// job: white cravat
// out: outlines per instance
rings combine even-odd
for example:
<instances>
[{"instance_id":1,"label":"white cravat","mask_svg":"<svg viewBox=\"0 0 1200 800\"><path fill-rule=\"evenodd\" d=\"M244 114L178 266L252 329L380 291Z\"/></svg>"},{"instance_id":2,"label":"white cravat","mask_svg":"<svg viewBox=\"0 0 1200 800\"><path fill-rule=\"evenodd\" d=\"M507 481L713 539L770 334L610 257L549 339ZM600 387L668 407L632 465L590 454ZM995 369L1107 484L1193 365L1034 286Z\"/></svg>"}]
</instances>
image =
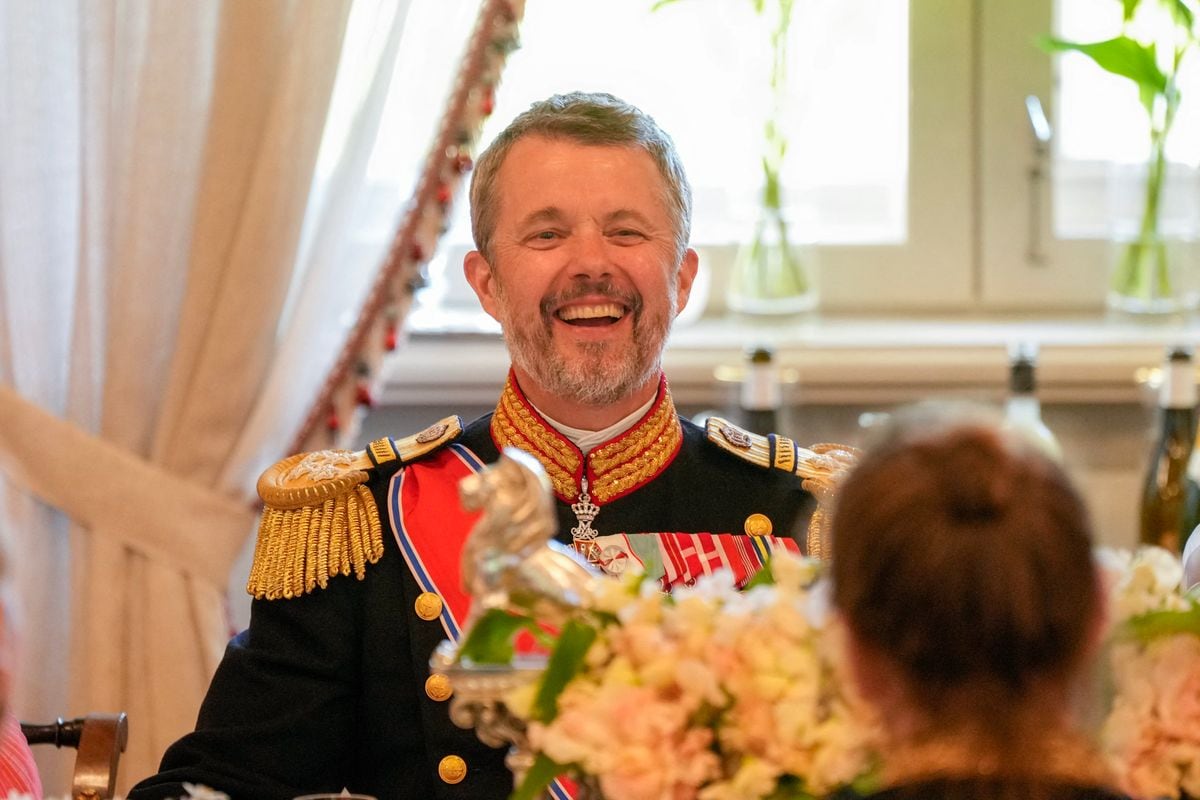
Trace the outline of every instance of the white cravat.
<instances>
[{"instance_id":1,"label":"white cravat","mask_svg":"<svg viewBox=\"0 0 1200 800\"><path fill-rule=\"evenodd\" d=\"M645 415L657 398L657 393L645 404L617 422L601 430L593 431L568 426L553 419L534 406L543 419L578 447L585 456L596 446L612 439L628 430Z\"/></svg>"}]
</instances>

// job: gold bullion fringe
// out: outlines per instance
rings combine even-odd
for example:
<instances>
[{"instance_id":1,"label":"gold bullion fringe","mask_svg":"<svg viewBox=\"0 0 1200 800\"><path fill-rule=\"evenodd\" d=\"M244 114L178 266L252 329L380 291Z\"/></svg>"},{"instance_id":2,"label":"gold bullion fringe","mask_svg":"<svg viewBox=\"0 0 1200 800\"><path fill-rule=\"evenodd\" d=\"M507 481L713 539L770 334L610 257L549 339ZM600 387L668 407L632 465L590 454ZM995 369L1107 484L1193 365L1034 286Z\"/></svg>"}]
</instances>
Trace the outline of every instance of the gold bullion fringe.
<instances>
[{"instance_id":1,"label":"gold bullion fringe","mask_svg":"<svg viewBox=\"0 0 1200 800\"><path fill-rule=\"evenodd\" d=\"M383 534L374 497L365 485L358 485L350 491L316 505L284 510L268 506L264 509L247 587L248 593L259 599L294 598L311 592L318 586L324 589L332 576L354 573L359 580L363 579L367 563L377 563L383 553Z\"/></svg>"},{"instance_id":2,"label":"gold bullion fringe","mask_svg":"<svg viewBox=\"0 0 1200 800\"><path fill-rule=\"evenodd\" d=\"M828 560L832 553L827 553L825 543L830 539L831 517L823 506L819 506L810 518L807 528L806 545L806 555L811 558L822 560Z\"/></svg>"}]
</instances>

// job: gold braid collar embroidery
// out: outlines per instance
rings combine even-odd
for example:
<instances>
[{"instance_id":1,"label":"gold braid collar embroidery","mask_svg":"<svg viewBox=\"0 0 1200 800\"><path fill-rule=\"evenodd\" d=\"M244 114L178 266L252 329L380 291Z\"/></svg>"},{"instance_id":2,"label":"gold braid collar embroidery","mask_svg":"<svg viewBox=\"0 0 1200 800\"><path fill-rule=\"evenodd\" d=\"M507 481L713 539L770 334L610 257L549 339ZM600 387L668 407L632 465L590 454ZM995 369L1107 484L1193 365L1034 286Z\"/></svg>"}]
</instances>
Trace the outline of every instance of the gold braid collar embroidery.
<instances>
[{"instance_id":1,"label":"gold braid collar embroidery","mask_svg":"<svg viewBox=\"0 0 1200 800\"><path fill-rule=\"evenodd\" d=\"M682 439L682 429L666 381L662 379L656 401L644 418L619 437L594 451L590 457L589 490L595 502L602 503L644 484L662 472L678 450ZM514 446L533 454L544 467L557 495L567 501L577 500L579 491L578 482L585 461L578 449L549 424L527 403L511 373L491 422L492 437L497 447Z\"/></svg>"}]
</instances>

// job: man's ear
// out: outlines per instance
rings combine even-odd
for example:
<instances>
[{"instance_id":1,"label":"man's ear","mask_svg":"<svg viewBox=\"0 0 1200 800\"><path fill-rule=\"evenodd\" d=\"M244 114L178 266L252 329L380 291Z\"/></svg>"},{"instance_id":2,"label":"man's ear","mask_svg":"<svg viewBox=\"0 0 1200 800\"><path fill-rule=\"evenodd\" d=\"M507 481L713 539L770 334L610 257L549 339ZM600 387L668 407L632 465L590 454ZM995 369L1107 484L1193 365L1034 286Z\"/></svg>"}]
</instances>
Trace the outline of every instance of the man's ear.
<instances>
[{"instance_id":1,"label":"man's ear","mask_svg":"<svg viewBox=\"0 0 1200 800\"><path fill-rule=\"evenodd\" d=\"M500 321L498 314L499 305L497 297L498 289L495 276L490 264L479 251L472 250L465 255L464 262L464 272L466 279L471 286L478 298L483 310L496 320Z\"/></svg>"},{"instance_id":2,"label":"man's ear","mask_svg":"<svg viewBox=\"0 0 1200 800\"><path fill-rule=\"evenodd\" d=\"M698 255L694 249L688 248L685 253L680 265L679 270L675 312L677 316L686 307L698 269Z\"/></svg>"}]
</instances>

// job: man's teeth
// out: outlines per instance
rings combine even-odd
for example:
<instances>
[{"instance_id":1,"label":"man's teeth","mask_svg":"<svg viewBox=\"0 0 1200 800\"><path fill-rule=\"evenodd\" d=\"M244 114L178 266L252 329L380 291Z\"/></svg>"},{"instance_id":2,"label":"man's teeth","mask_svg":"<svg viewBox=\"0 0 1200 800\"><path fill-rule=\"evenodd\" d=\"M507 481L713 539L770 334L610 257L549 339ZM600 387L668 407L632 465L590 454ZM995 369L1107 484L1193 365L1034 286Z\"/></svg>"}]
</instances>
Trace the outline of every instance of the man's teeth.
<instances>
[{"instance_id":1,"label":"man's teeth","mask_svg":"<svg viewBox=\"0 0 1200 800\"><path fill-rule=\"evenodd\" d=\"M580 319L589 319L605 317L620 319L624 314L623 306L613 303L591 305L577 305L565 307L558 312L558 317L564 321Z\"/></svg>"}]
</instances>

